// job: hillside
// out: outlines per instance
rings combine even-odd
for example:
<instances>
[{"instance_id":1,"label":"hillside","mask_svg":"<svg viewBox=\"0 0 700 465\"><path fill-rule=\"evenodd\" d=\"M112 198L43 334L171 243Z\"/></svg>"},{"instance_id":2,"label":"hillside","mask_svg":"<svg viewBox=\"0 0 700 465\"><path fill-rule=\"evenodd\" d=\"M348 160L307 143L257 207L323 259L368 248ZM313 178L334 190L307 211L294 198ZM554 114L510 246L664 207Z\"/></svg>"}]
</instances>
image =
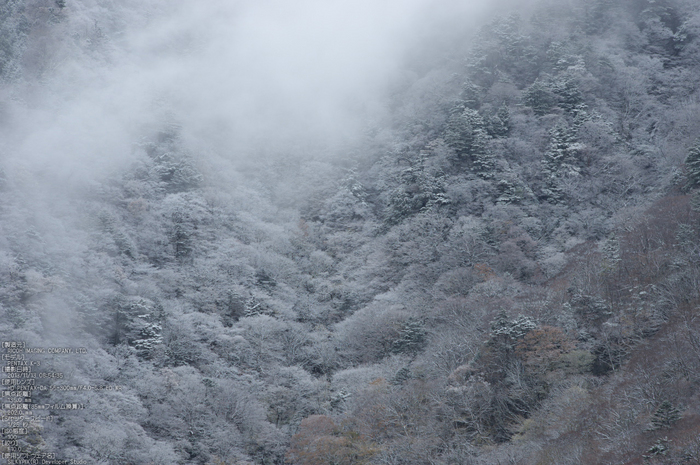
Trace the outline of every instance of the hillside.
<instances>
[{"instance_id":1,"label":"hillside","mask_svg":"<svg viewBox=\"0 0 700 465\"><path fill-rule=\"evenodd\" d=\"M54 411L52 420L37 419L2 452L46 453L91 464L610 464L700 463L700 101L700 7L695 0L554 0L460 10L447 0L429 15L420 1L376 11L365 2L331 8L316 2L278 12L279 3L194 6L187 3L9 0L0 7L0 340L25 342L28 347L82 347L87 353L26 358L42 362L35 371L61 373L61 379L37 380L31 403L45 405L80 402L85 408ZM111 386L108 390L70 390L82 385Z\"/></svg>"}]
</instances>

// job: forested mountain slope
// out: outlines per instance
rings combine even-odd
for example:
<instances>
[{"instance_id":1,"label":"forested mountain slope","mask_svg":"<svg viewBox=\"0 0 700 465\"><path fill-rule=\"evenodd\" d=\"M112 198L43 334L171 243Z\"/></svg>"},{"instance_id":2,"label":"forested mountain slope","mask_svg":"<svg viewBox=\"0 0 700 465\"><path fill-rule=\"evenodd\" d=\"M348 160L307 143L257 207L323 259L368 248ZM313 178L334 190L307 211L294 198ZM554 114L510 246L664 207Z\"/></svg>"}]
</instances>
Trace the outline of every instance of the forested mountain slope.
<instances>
[{"instance_id":1,"label":"forested mountain slope","mask_svg":"<svg viewBox=\"0 0 700 465\"><path fill-rule=\"evenodd\" d=\"M417 44L390 65L388 45L367 68L392 75L380 84L368 85L360 71L334 84L336 65L326 67L310 84L295 77L314 62L261 61L259 74L240 71L232 63L268 49L228 48L211 39L226 29L223 19L204 32L192 25L208 17L200 7L174 14L167 3L11 0L0 6L0 336L35 347L86 347L87 355L43 358L43 369L65 374L52 385L120 385L120 390L75 392L52 389L33 391L33 403L83 402L86 409L58 413L55 422L33 422L20 448L98 464L248 463L271 464L517 464L700 463L700 101L700 7L695 0L611 0L547 1L470 14L482 24L441 35L424 24ZM326 117L334 107L361 107L362 119ZM229 82L255 84L263 90L251 97ZM253 17L266 34L277 25ZM284 37L274 50L287 58ZM355 68L344 61L337 64L344 73ZM373 98L358 101L362 89Z\"/></svg>"}]
</instances>

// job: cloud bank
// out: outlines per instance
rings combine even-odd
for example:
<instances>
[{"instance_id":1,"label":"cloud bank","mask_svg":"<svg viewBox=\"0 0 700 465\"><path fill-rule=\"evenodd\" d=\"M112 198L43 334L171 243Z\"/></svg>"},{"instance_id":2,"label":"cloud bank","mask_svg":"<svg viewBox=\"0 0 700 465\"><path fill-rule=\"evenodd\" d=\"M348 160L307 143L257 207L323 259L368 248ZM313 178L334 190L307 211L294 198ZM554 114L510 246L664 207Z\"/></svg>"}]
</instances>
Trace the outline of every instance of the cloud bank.
<instances>
[{"instance_id":1,"label":"cloud bank","mask_svg":"<svg viewBox=\"0 0 700 465\"><path fill-rule=\"evenodd\" d=\"M443 0L366 0L234 1L122 2L118 5L86 0L69 1L44 48L49 58L40 58L42 73L39 79L28 76L6 93L5 104L11 108L11 123L4 125L4 146L0 148L7 170L25 174L34 186L82 183L129 162L135 143L168 125L177 125L188 140L232 159L250 157L267 149L283 155L288 148L308 144L331 145L354 138L360 129L381 115L387 87L400 75L407 53L446 29L470 28L469 20L484 14L484 3Z\"/></svg>"}]
</instances>

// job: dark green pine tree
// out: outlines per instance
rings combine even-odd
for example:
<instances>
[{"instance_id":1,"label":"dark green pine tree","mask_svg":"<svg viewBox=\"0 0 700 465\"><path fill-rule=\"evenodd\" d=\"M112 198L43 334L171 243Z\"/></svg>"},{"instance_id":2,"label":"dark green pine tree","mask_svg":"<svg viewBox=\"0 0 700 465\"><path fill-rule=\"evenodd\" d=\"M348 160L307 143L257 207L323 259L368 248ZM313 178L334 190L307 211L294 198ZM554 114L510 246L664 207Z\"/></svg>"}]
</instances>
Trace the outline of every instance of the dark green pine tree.
<instances>
[{"instance_id":1,"label":"dark green pine tree","mask_svg":"<svg viewBox=\"0 0 700 465\"><path fill-rule=\"evenodd\" d=\"M496 184L499 195L497 199L497 203L502 204L520 204L524 199L526 192L524 188L518 184L516 179L506 178L501 178Z\"/></svg>"},{"instance_id":2,"label":"dark green pine tree","mask_svg":"<svg viewBox=\"0 0 700 465\"><path fill-rule=\"evenodd\" d=\"M480 176L484 178L490 178L493 174L495 163L493 156L489 153L487 145L490 137L486 129L486 123L478 112L470 108L455 107L449 120L445 134L446 141L456 152L459 159L469 162L473 170Z\"/></svg>"},{"instance_id":3,"label":"dark green pine tree","mask_svg":"<svg viewBox=\"0 0 700 465\"><path fill-rule=\"evenodd\" d=\"M577 176L580 172L577 155L580 146L576 139L575 131L563 125L557 125L550 131L551 137L550 146L542 161L542 172L545 178L542 193L544 198L551 202L555 203L560 201L564 198L564 193L560 186L560 179L565 176Z\"/></svg>"},{"instance_id":4,"label":"dark green pine tree","mask_svg":"<svg viewBox=\"0 0 700 465\"><path fill-rule=\"evenodd\" d=\"M544 159L545 169L555 171L562 167L569 168L569 165L573 167L577 164L577 152L579 146L577 142L575 133L571 129L564 125L559 124L550 131L551 136L550 145ZM577 168L572 169L577 170Z\"/></svg>"},{"instance_id":5,"label":"dark green pine tree","mask_svg":"<svg viewBox=\"0 0 700 465\"><path fill-rule=\"evenodd\" d=\"M651 419L652 430L656 430L670 426L681 418L680 410L674 406L669 400L664 400L659 406L654 413Z\"/></svg>"},{"instance_id":6,"label":"dark green pine tree","mask_svg":"<svg viewBox=\"0 0 700 465\"><path fill-rule=\"evenodd\" d=\"M458 105L461 105L461 108L469 108L475 110L479 108L481 104L481 99L482 89L471 81L467 79L462 85L460 96L460 100Z\"/></svg>"},{"instance_id":7,"label":"dark green pine tree","mask_svg":"<svg viewBox=\"0 0 700 465\"><path fill-rule=\"evenodd\" d=\"M510 130L510 112L509 108L505 102L504 102L499 109L497 113L497 116L501 122L503 129L502 134L498 135L507 135Z\"/></svg>"},{"instance_id":8,"label":"dark green pine tree","mask_svg":"<svg viewBox=\"0 0 700 465\"><path fill-rule=\"evenodd\" d=\"M469 158L474 154L479 152L485 150L486 138L485 124L483 119L476 110L458 105L452 110L451 115L448 121L445 137L447 142L457 153L460 158Z\"/></svg>"},{"instance_id":9,"label":"dark green pine tree","mask_svg":"<svg viewBox=\"0 0 700 465\"><path fill-rule=\"evenodd\" d=\"M667 437L659 438L653 446L647 450L647 455L643 455L643 459L644 458L648 460L655 456L661 455L665 456L669 449L669 441Z\"/></svg>"},{"instance_id":10,"label":"dark green pine tree","mask_svg":"<svg viewBox=\"0 0 700 465\"><path fill-rule=\"evenodd\" d=\"M391 379L391 384L396 385L401 385L403 384L412 377L411 371L408 367L404 367L399 369L392 380Z\"/></svg>"},{"instance_id":11,"label":"dark green pine tree","mask_svg":"<svg viewBox=\"0 0 700 465\"><path fill-rule=\"evenodd\" d=\"M399 334L399 338L393 342L392 351L394 353L401 353L414 354L423 348L426 341L426 333L422 323L418 320L411 318L404 325Z\"/></svg>"},{"instance_id":12,"label":"dark green pine tree","mask_svg":"<svg viewBox=\"0 0 700 465\"><path fill-rule=\"evenodd\" d=\"M523 99L524 103L533 109L534 113L538 116L542 116L548 114L552 108L556 105L558 99L555 91L550 84L539 79L538 79L524 92Z\"/></svg>"},{"instance_id":13,"label":"dark green pine tree","mask_svg":"<svg viewBox=\"0 0 700 465\"><path fill-rule=\"evenodd\" d=\"M577 83L571 77L566 77L559 82L558 82L555 88L557 94L559 98L559 106L568 112L573 113L582 105L583 101L582 95Z\"/></svg>"},{"instance_id":14,"label":"dark green pine tree","mask_svg":"<svg viewBox=\"0 0 700 465\"><path fill-rule=\"evenodd\" d=\"M496 168L496 160L492 153L484 146L482 150L480 150L473 155L472 162L472 167L475 173L480 177L484 179L492 179L494 176L494 172ZM484 131L483 136L484 140L486 140L487 136Z\"/></svg>"},{"instance_id":15,"label":"dark green pine tree","mask_svg":"<svg viewBox=\"0 0 700 465\"><path fill-rule=\"evenodd\" d=\"M504 137L508 136L510 129L510 113L507 105L504 103L498 110L496 114L489 119L488 132L492 137Z\"/></svg>"}]
</instances>

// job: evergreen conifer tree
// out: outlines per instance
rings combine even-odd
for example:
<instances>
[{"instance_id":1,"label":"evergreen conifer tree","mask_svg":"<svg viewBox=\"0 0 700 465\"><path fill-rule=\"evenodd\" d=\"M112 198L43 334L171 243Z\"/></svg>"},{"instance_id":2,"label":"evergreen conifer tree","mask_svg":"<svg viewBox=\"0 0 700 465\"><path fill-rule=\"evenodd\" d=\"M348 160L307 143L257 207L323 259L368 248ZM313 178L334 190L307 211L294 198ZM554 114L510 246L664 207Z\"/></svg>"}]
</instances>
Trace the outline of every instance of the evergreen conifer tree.
<instances>
[{"instance_id":1,"label":"evergreen conifer tree","mask_svg":"<svg viewBox=\"0 0 700 465\"><path fill-rule=\"evenodd\" d=\"M413 354L419 351L423 346L425 342L426 333L421 322L415 319L411 318L404 325L399 335L399 338L393 342L392 353L406 353Z\"/></svg>"},{"instance_id":2,"label":"evergreen conifer tree","mask_svg":"<svg viewBox=\"0 0 700 465\"><path fill-rule=\"evenodd\" d=\"M486 134L484 121L477 111L470 108L462 108L458 107L454 108L448 122L446 137L448 144L454 148L460 158L468 158L475 154L485 151L486 140L488 136Z\"/></svg>"},{"instance_id":3,"label":"evergreen conifer tree","mask_svg":"<svg viewBox=\"0 0 700 465\"><path fill-rule=\"evenodd\" d=\"M664 400L659 406L651 418L652 430L655 430L667 427L679 420L681 416L679 409L674 406L669 400Z\"/></svg>"},{"instance_id":4,"label":"evergreen conifer tree","mask_svg":"<svg viewBox=\"0 0 700 465\"><path fill-rule=\"evenodd\" d=\"M507 137L510 130L510 112L507 105L504 103L498 110L496 114L489 119L488 132L492 137Z\"/></svg>"},{"instance_id":5,"label":"evergreen conifer tree","mask_svg":"<svg viewBox=\"0 0 700 465\"><path fill-rule=\"evenodd\" d=\"M477 111L470 108L455 107L452 112L452 116L449 118L445 138L448 144L454 149L460 159L470 162L472 168L480 177L487 178L492 177L495 164L495 160L488 150L487 144L490 137L486 129L486 123Z\"/></svg>"},{"instance_id":6,"label":"evergreen conifer tree","mask_svg":"<svg viewBox=\"0 0 700 465\"><path fill-rule=\"evenodd\" d=\"M542 172L545 177L543 190L542 188L543 197L554 203L562 201L564 197L564 193L560 186L559 180L563 177L568 176L577 176L581 173L578 164L577 154L581 146L576 140L575 131L564 125L559 124L550 131L551 137L550 146L548 150L545 154L542 163Z\"/></svg>"},{"instance_id":7,"label":"evergreen conifer tree","mask_svg":"<svg viewBox=\"0 0 700 465\"><path fill-rule=\"evenodd\" d=\"M555 104L557 99L553 90L549 84L538 79L525 91L523 99L525 104L533 109L534 113L539 116L542 116L549 113L552 108Z\"/></svg>"},{"instance_id":8,"label":"evergreen conifer tree","mask_svg":"<svg viewBox=\"0 0 700 465\"><path fill-rule=\"evenodd\" d=\"M573 112L583 103L583 98L580 90L576 82L570 77L566 77L559 82L558 82L555 88L556 92L559 97L559 106L569 112Z\"/></svg>"}]
</instances>

